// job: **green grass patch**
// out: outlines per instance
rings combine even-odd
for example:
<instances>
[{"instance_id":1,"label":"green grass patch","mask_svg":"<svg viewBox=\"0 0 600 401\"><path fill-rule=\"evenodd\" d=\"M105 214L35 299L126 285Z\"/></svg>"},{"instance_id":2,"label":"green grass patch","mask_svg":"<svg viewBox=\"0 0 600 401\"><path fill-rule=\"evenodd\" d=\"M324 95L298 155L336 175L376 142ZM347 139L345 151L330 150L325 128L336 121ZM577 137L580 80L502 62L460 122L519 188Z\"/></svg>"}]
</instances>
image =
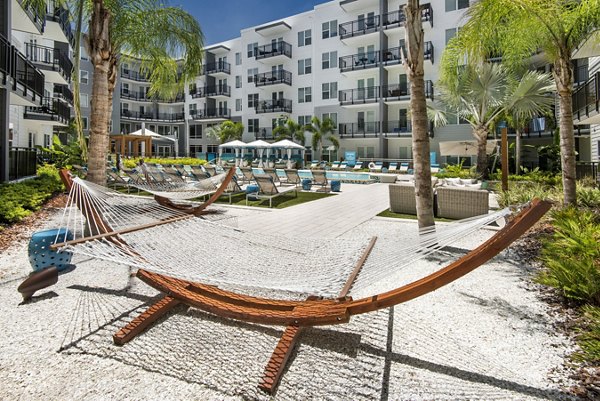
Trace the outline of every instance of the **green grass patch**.
<instances>
[{"instance_id":1,"label":"green grass patch","mask_svg":"<svg viewBox=\"0 0 600 401\"><path fill-rule=\"evenodd\" d=\"M388 209L387 209L376 215L380 217L397 218L404 219L417 220L417 216L415 215L408 214L396 213L393 212ZM454 221L454 220L443 218L435 218L435 221L442 222L450 222Z\"/></svg>"},{"instance_id":2,"label":"green grass patch","mask_svg":"<svg viewBox=\"0 0 600 401\"><path fill-rule=\"evenodd\" d=\"M295 197L292 190L291 194L285 194L272 199L273 208L281 209L297 205L304 203L321 199L331 196L335 196L334 194L311 192L302 192L298 191ZM232 205L239 205L246 206L246 195L242 193L232 197ZM250 200L248 202L248 206L261 207L269 208L269 200L267 199L254 201ZM216 203L228 203L229 201L228 197L221 197Z\"/></svg>"}]
</instances>

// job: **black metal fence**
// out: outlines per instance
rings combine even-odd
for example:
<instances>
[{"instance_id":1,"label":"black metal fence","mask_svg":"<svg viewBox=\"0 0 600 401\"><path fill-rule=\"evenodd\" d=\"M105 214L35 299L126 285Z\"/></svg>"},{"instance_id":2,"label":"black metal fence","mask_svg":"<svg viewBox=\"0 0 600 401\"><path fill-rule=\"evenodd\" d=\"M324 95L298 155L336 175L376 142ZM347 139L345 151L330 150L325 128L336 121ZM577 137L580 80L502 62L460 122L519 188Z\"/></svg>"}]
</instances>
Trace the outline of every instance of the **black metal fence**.
<instances>
[{"instance_id":1,"label":"black metal fence","mask_svg":"<svg viewBox=\"0 0 600 401\"><path fill-rule=\"evenodd\" d=\"M14 147L9 149L9 179L10 181L32 176L36 175L37 163L37 150L34 148L24 148Z\"/></svg>"}]
</instances>

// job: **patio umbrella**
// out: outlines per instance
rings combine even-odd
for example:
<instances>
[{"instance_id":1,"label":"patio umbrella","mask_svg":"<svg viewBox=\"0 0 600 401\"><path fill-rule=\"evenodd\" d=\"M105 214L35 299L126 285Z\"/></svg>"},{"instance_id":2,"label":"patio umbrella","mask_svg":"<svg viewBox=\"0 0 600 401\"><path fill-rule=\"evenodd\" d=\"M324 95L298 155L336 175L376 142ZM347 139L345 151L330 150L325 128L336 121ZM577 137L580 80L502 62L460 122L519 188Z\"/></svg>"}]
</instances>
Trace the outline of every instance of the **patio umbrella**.
<instances>
[{"instance_id":1,"label":"patio umbrella","mask_svg":"<svg viewBox=\"0 0 600 401\"><path fill-rule=\"evenodd\" d=\"M239 158L240 150L247 147L247 144L239 140L234 140L229 142L219 145L219 159L221 159L223 149L226 148L233 148L235 151L236 156L235 165L238 166L240 157Z\"/></svg>"},{"instance_id":2,"label":"patio umbrella","mask_svg":"<svg viewBox=\"0 0 600 401\"><path fill-rule=\"evenodd\" d=\"M271 148L271 144L265 141L261 140L255 140L255 141L245 144L247 148L252 148L257 149L259 156L259 167L263 167L262 157L265 149L270 150Z\"/></svg>"},{"instance_id":3,"label":"patio umbrella","mask_svg":"<svg viewBox=\"0 0 600 401\"><path fill-rule=\"evenodd\" d=\"M287 165L288 169L291 168L292 161L291 160L292 150L295 149L301 150L303 152L305 149L305 147L301 145L286 139L283 140L279 141L272 144L271 145L272 148L285 149L287 150L287 154L288 158Z\"/></svg>"},{"instance_id":4,"label":"patio umbrella","mask_svg":"<svg viewBox=\"0 0 600 401\"><path fill-rule=\"evenodd\" d=\"M478 147L477 148L477 143L474 139L473 141L450 141L440 142L440 154L443 156L457 156L461 157L476 156ZM488 140L486 146L486 152L489 154L493 153L496 147L496 140Z\"/></svg>"}]
</instances>

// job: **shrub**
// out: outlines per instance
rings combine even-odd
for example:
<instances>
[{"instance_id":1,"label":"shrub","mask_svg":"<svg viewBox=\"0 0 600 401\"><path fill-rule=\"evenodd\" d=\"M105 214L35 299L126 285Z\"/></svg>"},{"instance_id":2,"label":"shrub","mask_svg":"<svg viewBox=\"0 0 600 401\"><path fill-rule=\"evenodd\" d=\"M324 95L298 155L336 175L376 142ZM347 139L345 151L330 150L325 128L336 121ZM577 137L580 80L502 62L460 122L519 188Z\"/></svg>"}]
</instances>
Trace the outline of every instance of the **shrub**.
<instances>
[{"instance_id":1,"label":"shrub","mask_svg":"<svg viewBox=\"0 0 600 401\"><path fill-rule=\"evenodd\" d=\"M546 199L552 200L558 202L562 200L563 195L560 187L550 187L538 183L524 182L519 182L517 183L511 183L508 191L502 191L498 192L498 202L501 207L506 207L512 205L525 203L530 201L535 198Z\"/></svg>"},{"instance_id":2,"label":"shrub","mask_svg":"<svg viewBox=\"0 0 600 401\"><path fill-rule=\"evenodd\" d=\"M562 179L561 175L550 172L540 170L539 167L534 168L536 169L530 170L523 168L523 174L519 175L509 175L509 181L518 182L527 181L533 183L537 183L541 185L555 186L562 184ZM501 180L501 172L499 169L497 172L490 175L490 179L495 180Z\"/></svg>"},{"instance_id":3,"label":"shrub","mask_svg":"<svg viewBox=\"0 0 600 401\"><path fill-rule=\"evenodd\" d=\"M537 278L538 282L559 289L566 298L579 302L588 302L600 305L600 216L589 210L581 210L574 208L566 208L552 212L552 221L555 231L551 237L542 241L542 260L546 268Z\"/></svg>"},{"instance_id":4,"label":"shrub","mask_svg":"<svg viewBox=\"0 0 600 401\"><path fill-rule=\"evenodd\" d=\"M600 189L591 188L582 186L583 185L578 185L577 190L577 196L578 202L581 206L593 209L600 209Z\"/></svg>"},{"instance_id":5,"label":"shrub","mask_svg":"<svg viewBox=\"0 0 600 401\"><path fill-rule=\"evenodd\" d=\"M453 165L449 165L445 166L442 172L434 174L437 178L461 178L465 179L472 178L476 178L478 177L475 166L470 169L463 168L463 160L459 164Z\"/></svg>"},{"instance_id":6,"label":"shrub","mask_svg":"<svg viewBox=\"0 0 600 401\"><path fill-rule=\"evenodd\" d=\"M63 187L57 169L53 166L47 165L38 168L38 176L33 179L17 183L6 184L0 185L0 224L8 224L18 222L40 208L44 202L63 189Z\"/></svg>"},{"instance_id":7,"label":"shrub","mask_svg":"<svg viewBox=\"0 0 600 401\"><path fill-rule=\"evenodd\" d=\"M153 163L167 165L175 164L190 165L201 165L206 164L206 160L194 158L163 159L161 158L134 158L130 159L123 159L123 164L125 168L130 169L134 168L138 165L140 160L143 159L147 163Z\"/></svg>"},{"instance_id":8,"label":"shrub","mask_svg":"<svg viewBox=\"0 0 600 401\"><path fill-rule=\"evenodd\" d=\"M577 341L582 351L579 353L575 354L575 359L589 362L593 364L597 364L600 363L600 308L590 305L586 305L582 307L584 324L580 331Z\"/></svg>"}]
</instances>

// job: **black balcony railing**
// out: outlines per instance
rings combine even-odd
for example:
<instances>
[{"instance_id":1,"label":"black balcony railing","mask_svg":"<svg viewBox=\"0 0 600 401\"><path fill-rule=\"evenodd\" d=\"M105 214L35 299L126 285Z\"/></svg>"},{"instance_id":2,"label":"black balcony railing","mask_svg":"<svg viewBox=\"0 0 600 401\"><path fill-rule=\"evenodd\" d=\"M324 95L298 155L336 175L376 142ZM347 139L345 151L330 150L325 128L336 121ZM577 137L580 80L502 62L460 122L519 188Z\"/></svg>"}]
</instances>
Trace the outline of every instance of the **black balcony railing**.
<instances>
[{"instance_id":1,"label":"black balcony railing","mask_svg":"<svg viewBox=\"0 0 600 401\"><path fill-rule=\"evenodd\" d=\"M408 83L401 83L403 84L398 84L382 85L382 96L387 100L400 100L409 99L410 95L410 91ZM425 80L425 94L426 98L433 100L434 96L434 92L433 83L431 80Z\"/></svg>"},{"instance_id":2,"label":"black balcony railing","mask_svg":"<svg viewBox=\"0 0 600 401\"><path fill-rule=\"evenodd\" d=\"M34 148L25 148L11 147L9 150L9 179L10 181L32 176L36 176L37 162L37 150Z\"/></svg>"},{"instance_id":3,"label":"black balcony railing","mask_svg":"<svg viewBox=\"0 0 600 401\"><path fill-rule=\"evenodd\" d=\"M176 96L175 98L171 99L164 98L156 96L152 97L148 96L147 93L130 91L122 88L120 94L122 99L126 99L131 100L143 102L171 103L181 103L185 101L185 94L181 93Z\"/></svg>"},{"instance_id":4,"label":"black balcony railing","mask_svg":"<svg viewBox=\"0 0 600 401\"><path fill-rule=\"evenodd\" d=\"M64 124L68 124L70 120L70 106L57 98L43 97L41 106L37 107L25 107L24 119L29 119L47 121L53 121Z\"/></svg>"},{"instance_id":5,"label":"black balcony railing","mask_svg":"<svg viewBox=\"0 0 600 401\"><path fill-rule=\"evenodd\" d=\"M278 41L278 42L260 46L254 49L254 53L256 60L258 60L281 55L291 58L292 56L292 45L284 41Z\"/></svg>"},{"instance_id":6,"label":"black balcony railing","mask_svg":"<svg viewBox=\"0 0 600 401\"><path fill-rule=\"evenodd\" d=\"M183 122L185 119L185 113L164 113L144 112L132 111L125 109L121 109L121 117L129 119L148 121L153 121L176 122Z\"/></svg>"},{"instance_id":7,"label":"black balcony railing","mask_svg":"<svg viewBox=\"0 0 600 401\"><path fill-rule=\"evenodd\" d=\"M288 71L280 69L282 70L271 71L273 72L262 73L254 75L254 82L257 87L270 85L283 84L292 85L292 73Z\"/></svg>"},{"instance_id":8,"label":"black balcony railing","mask_svg":"<svg viewBox=\"0 0 600 401\"><path fill-rule=\"evenodd\" d=\"M339 64L341 72L345 72L349 71L360 70L377 67L379 63L380 59L380 53L378 50L373 52L362 53L341 57L339 59Z\"/></svg>"},{"instance_id":9,"label":"black balcony railing","mask_svg":"<svg viewBox=\"0 0 600 401\"><path fill-rule=\"evenodd\" d=\"M260 100L255 106L255 110L257 114L264 113L272 113L277 112L292 113L292 100L286 99L278 99L276 100Z\"/></svg>"},{"instance_id":10,"label":"black balcony railing","mask_svg":"<svg viewBox=\"0 0 600 401\"><path fill-rule=\"evenodd\" d=\"M54 5L53 11L49 11L46 17L47 19L58 23L62 30L69 43L73 46L75 42L74 34L72 28L71 23L69 19L69 11L64 7Z\"/></svg>"},{"instance_id":11,"label":"black balcony railing","mask_svg":"<svg viewBox=\"0 0 600 401\"><path fill-rule=\"evenodd\" d=\"M402 120L388 121L384 129L384 136L389 137L404 137L402 136L410 137L412 132L412 128L411 123L407 118Z\"/></svg>"},{"instance_id":12,"label":"black balcony railing","mask_svg":"<svg viewBox=\"0 0 600 401\"><path fill-rule=\"evenodd\" d=\"M193 110L190 112L191 118L195 120L212 119L229 119L231 115L231 110L227 108L210 108L202 110Z\"/></svg>"},{"instance_id":13,"label":"black balcony railing","mask_svg":"<svg viewBox=\"0 0 600 401\"><path fill-rule=\"evenodd\" d=\"M56 98L68 103L72 105L73 103L73 94L71 90L67 85L62 85L56 84L54 85L53 94L54 98Z\"/></svg>"},{"instance_id":14,"label":"black balcony railing","mask_svg":"<svg viewBox=\"0 0 600 401\"><path fill-rule=\"evenodd\" d=\"M45 6L38 8L34 7L33 3L30 2L27 6L24 6L24 0L17 0L21 7L28 16L33 23L35 25L39 32L43 33L44 31L46 21L45 18Z\"/></svg>"},{"instance_id":15,"label":"black balcony railing","mask_svg":"<svg viewBox=\"0 0 600 401\"><path fill-rule=\"evenodd\" d=\"M340 138L374 138L378 136L380 132L380 122L369 122L361 121L363 122L351 123L340 123L338 128L338 134Z\"/></svg>"},{"instance_id":16,"label":"black balcony railing","mask_svg":"<svg viewBox=\"0 0 600 401\"><path fill-rule=\"evenodd\" d=\"M380 25L380 15L369 17L348 22L340 24L338 31L341 39L345 39L351 37L358 36L370 33L377 31Z\"/></svg>"},{"instance_id":17,"label":"black balcony railing","mask_svg":"<svg viewBox=\"0 0 600 401\"><path fill-rule=\"evenodd\" d=\"M60 50L53 48L30 43L26 43L26 54L27 58L42 69L45 69L59 72L66 81L70 82L72 73L73 65L69 57Z\"/></svg>"},{"instance_id":18,"label":"black balcony railing","mask_svg":"<svg viewBox=\"0 0 600 401\"><path fill-rule=\"evenodd\" d=\"M229 97L231 94L231 87L228 85L215 85L211 86L203 87L190 88L190 94L194 99L199 98L217 96L225 96Z\"/></svg>"},{"instance_id":19,"label":"black balcony railing","mask_svg":"<svg viewBox=\"0 0 600 401\"><path fill-rule=\"evenodd\" d=\"M129 69L121 68L121 77L124 78L128 79L142 82L146 82L149 81L149 77L145 74L138 71L134 71Z\"/></svg>"},{"instance_id":20,"label":"black balcony railing","mask_svg":"<svg viewBox=\"0 0 600 401\"><path fill-rule=\"evenodd\" d=\"M586 83L579 86L574 92L572 96L573 101L573 116L575 121L580 121L600 113L600 72L596 72Z\"/></svg>"},{"instance_id":21,"label":"black balcony railing","mask_svg":"<svg viewBox=\"0 0 600 401\"><path fill-rule=\"evenodd\" d=\"M406 21L406 17L403 10L395 10L382 15L382 26L386 29L402 26L404 26ZM430 22L431 26L433 26L433 13L432 8L430 3L421 5L422 8L421 13L423 22L428 21Z\"/></svg>"},{"instance_id":22,"label":"black balcony railing","mask_svg":"<svg viewBox=\"0 0 600 401\"><path fill-rule=\"evenodd\" d=\"M43 73L30 61L22 53L18 51L16 47L12 46L4 36L0 35L0 71L4 77L0 77L4 81L3 83L10 86L13 91L18 92L27 97L32 97L34 101L41 101L44 91L44 84L45 82Z\"/></svg>"},{"instance_id":23,"label":"black balcony railing","mask_svg":"<svg viewBox=\"0 0 600 401\"><path fill-rule=\"evenodd\" d=\"M424 43L424 59L426 60L430 60L433 65L434 61L434 47L432 41L428 41Z\"/></svg>"},{"instance_id":24,"label":"black balcony railing","mask_svg":"<svg viewBox=\"0 0 600 401\"><path fill-rule=\"evenodd\" d=\"M402 63L403 58L407 57L406 46L397 47L386 49L381 51L381 62L385 65L391 65L398 64ZM428 41L424 43L424 60L430 60L433 64L434 60L434 48L432 42Z\"/></svg>"},{"instance_id":25,"label":"black balcony railing","mask_svg":"<svg viewBox=\"0 0 600 401\"><path fill-rule=\"evenodd\" d=\"M211 63L207 64L203 66L203 70L202 73L205 74L210 74L221 73L230 74L231 68L231 67L230 63L223 61L217 61L219 62Z\"/></svg>"},{"instance_id":26,"label":"black balcony railing","mask_svg":"<svg viewBox=\"0 0 600 401\"><path fill-rule=\"evenodd\" d=\"M258 141L258 139L265 140L271 140L275 139L273 135L273 128L267 127L263 127L265 128L259 128L257 132L255 132L255 137Z\"/></svg>"},{"instance_id":27,"label":"black balcony railing","mask_svg":"<svg viewBox=\"0 0 600 401\"><path fill-rule=\"evenodd\" d=\"M373 86L371 87L359 88L339 91L339 100L341 105L354 104L358 104L371 103L375 102L379 99L380 95L380 86Z\"/></svg>"}]
</instances>

